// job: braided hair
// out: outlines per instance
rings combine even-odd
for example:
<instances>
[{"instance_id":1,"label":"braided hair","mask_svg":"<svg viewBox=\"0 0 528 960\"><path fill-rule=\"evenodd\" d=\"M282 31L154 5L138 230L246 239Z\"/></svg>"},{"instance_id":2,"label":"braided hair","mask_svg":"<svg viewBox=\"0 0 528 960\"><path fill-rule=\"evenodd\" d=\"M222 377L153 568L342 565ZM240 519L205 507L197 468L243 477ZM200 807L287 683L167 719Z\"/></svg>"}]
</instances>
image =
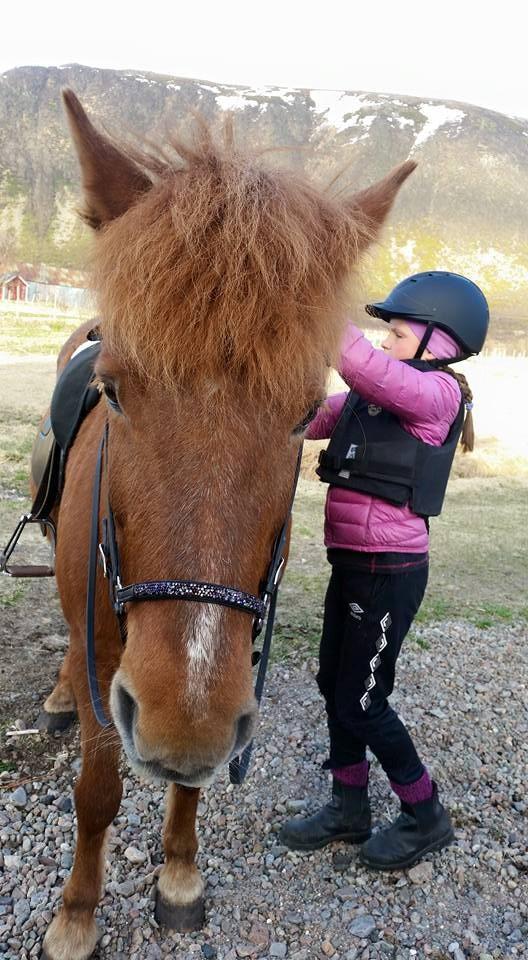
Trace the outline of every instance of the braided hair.
<instances>
[{"instance_id":1,"label":"braided hair","mask_svg":"<svg viewBox=\"0 0 528 960\"><path fill-rule=\"evenodd\" d=\"M473 395L466 378L464 374L456 371L446 365L439 365L438 369L452 376L459 384L464 400L466 412L460 440L463 453L471 452L474 448L474 429L472 413L473 403Z\"/></svg>"}]
</instances>

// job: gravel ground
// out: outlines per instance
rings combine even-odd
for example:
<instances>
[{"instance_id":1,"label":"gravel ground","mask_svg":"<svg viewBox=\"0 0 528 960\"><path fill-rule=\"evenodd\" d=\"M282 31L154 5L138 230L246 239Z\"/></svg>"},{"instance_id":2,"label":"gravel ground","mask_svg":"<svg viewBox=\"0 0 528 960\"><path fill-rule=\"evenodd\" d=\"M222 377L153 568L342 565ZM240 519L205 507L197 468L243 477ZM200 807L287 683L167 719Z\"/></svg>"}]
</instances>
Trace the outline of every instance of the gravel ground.
<instances>
[{"instance_id":1,"label":"gravel ground","mask_svg":"<svg viewBox=\"0 0 528 960\"><path fill-rule=\"evenodd\" d=\"M225 773L203 796L199 821L200 841L199 866L206 881L207 926L195 935L162 935L153 918L154 881L161 859L162 792L126 776L123 804L111 835L106 887L97 916L104 930L96 956L102 960L154 960L167 956L182 958L322 958L419 960L423 958L528 958L527 752L528 722L526 702L528 651L521 625L480 629L464 622L444 622L418 630L400 659L399 688L392 700L416 738L450 808L458 842L409 871L386 875L372 874L358 864L355 848L340 843L312 855L294 854L278 844L277 830L284 817L313 808L328 794L329 782L319 767L326 754L326 737L322 706L314 681L315 661L283 663L271 668L262 710L262 721L250 774L241 789L229 786ZM72 782L77 768L78 735L52 743L57 752L53 769L45 781L33 780L13 789L13 773L3 773L0 780L0 954L10 960L39 956L41 938L57 906L75 845ZM396 802L375 763L371 780L374 818L379 824L396 814ZM22 775L25 745L19 740L15 754Z\"/></svg>"}]
</instances>

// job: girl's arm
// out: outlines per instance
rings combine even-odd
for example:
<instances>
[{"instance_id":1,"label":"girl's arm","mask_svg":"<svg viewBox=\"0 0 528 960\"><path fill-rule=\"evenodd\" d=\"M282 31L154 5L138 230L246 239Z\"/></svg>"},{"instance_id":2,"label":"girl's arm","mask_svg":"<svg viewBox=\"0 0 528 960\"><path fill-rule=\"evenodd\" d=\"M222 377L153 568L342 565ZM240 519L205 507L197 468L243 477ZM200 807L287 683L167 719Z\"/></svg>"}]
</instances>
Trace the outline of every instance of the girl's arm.
<instances>
[{"instance_id":1,"label":"girl's arm","mask_svg":"<svg viewBox=\"0 0 528 960\"><path fill-rule=\"evenodd\" d=\"M339 394L331 395L324 400L315 417L311 422L308 427L305 434L305 439L312 440L329 438L342 410L347 397L349 393L344 392Z\"/></svg>"},{"instance_id":2,"label":"girl's arm","mask_svg":"<svg viewBox=\"0 0 528 960\"><path fill-rule=\"evenodd\" d=\"M350 324L345 335L338 371L349 387L368 401L379 405L409 422L419 424L446 419L453 420L459 408L461 397L460 386L449 374L423 372L402 361L392 358L372 345L355 325Z\"/></svg>"}]
</instances>

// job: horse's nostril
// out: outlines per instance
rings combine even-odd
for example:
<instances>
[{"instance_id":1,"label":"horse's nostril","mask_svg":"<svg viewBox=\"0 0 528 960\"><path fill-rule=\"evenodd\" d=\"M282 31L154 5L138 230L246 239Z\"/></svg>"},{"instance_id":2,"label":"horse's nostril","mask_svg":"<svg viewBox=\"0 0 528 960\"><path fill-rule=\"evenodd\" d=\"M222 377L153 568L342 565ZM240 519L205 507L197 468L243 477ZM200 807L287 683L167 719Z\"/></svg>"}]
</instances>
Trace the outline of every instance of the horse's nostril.
<instances>
[{"instance_id":1,"label":"horse's nostril","mask_svg":"<svg viewBox=\"0 0 528 960\"><path fill-rule=\"evenodd\" d=\"M119 708L120 718L127 731L131 733L133 729L137 706L136 702L124 687L120 685L117 692Z\"/></svg>"},{"instance_id":2,"label":"horse's nostril","mask_svg":"<svg viewBox=\"0 0 528 960\"><path fill-rule=\"evenodd\" d=\"M256 715L255 710L241 715L237 722L236 741L236 748L239 749L245 746L250 740L254 730Z\"/></svg>"}]
</instances>

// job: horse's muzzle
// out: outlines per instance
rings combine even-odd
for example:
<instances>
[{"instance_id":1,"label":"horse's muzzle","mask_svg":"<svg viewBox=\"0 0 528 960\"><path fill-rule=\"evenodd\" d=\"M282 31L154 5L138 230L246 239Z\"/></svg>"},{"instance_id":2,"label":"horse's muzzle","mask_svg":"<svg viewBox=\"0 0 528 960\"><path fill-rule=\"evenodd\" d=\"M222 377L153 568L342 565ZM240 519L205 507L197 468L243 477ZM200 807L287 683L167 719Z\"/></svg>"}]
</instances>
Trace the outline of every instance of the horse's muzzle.
<instances>
[{"instance_id":1,"label":"horse's muzzle","mask_svg":"<svg viewBox=\"0 0 528 960\"><path fill-rule=\"evenodd\" d=\"M251 739L255 728L258 712L255 706L241 713L234 723L233 734L228 749L223 748L218 756L213 755L209 744L206 757L192 755L192 732L189 731L190 742L186 743L184 756L171 755L165 746L167 737L163 737L164 749L159 751L144 744L138 730L139 707L136 700L116 675L112 684L111 693L111 712L129 761L138 774L150 780L173 782L190 787L204 787L211 783L218 768L242 752Z\"/></svg>"}]
</instances>

